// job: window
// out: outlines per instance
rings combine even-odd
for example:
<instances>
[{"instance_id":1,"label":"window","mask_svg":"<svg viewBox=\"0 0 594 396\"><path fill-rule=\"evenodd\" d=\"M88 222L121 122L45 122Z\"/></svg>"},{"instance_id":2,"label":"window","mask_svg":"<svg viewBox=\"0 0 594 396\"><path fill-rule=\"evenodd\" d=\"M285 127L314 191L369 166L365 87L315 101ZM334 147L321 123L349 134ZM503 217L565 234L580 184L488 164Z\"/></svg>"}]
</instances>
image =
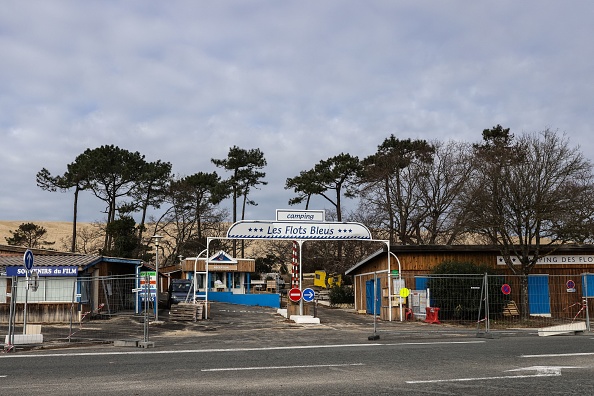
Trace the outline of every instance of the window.
<instances>
[{"instance_id":1,"label":"window","mask_svg":"<svg viewBox=\"0 0 594 396\"><path fill-rule=\"evenodd\" d=\"M24 303L26 298L28 302L72 302L74 298L76 290L75 290L77 278L73 277L64 278L56 277L39 277L39 288L34 293L31 289L26 293L26 287L27 281L25 277L19 277L17 280L17 287L18 289L16 301L18 303Z\"/></svg>"},{"instance_id":2,"label":"window","mask_svg":"<svg viewBox=\"0 0 594 396\"><path fill-rule=\"evenodd\" d=\"M5 292L3 291L7 290L7 278L3 277L0 277L0 303L6 303L7 301L7 297Z\"/></svg>"}]
</instances>

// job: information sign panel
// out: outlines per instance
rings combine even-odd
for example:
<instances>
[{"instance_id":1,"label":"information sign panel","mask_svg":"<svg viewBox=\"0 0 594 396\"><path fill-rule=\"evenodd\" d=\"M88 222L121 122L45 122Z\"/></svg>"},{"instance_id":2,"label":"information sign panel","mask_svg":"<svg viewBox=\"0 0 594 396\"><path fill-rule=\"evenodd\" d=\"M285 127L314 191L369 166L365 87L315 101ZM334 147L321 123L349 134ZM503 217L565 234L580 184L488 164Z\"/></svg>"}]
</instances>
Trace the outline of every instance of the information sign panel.
<instances>
[{"instance_id":1,"label":"information sign panel","mask_svg":"<svg viewBox=\"0 0 594 396\"><path fill-rule=\"evenodd\" d=\"M315 296L315 291L311 288L305 288L302 293L302 297L304 302L310 302L314 300Z\"/></svg>"},{"instance_id":2,"label":"information sign panel","mask_svg":"<svg viewBox=\"0 0 594 396\"><path fill-rule=\"evenodd\" d=\"M32 254L31 250L27 249L24 254L24 262L25 268L30 272L33 267L34 261L33 252Z\"/></svg>"}]
</instances>

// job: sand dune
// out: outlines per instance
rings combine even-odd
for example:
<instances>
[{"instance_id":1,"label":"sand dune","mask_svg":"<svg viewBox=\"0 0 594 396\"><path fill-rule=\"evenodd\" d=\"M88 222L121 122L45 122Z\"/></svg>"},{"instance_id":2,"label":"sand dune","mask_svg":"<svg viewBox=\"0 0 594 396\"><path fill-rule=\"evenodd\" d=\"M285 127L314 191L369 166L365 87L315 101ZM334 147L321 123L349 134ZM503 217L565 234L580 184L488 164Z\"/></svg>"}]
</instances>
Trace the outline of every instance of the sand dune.
<instances>
[{"instance_id":1,"label":"sand dune","mask_svg":"<svg viewBox=\"0 0 594 396\"><path fill-rule=\"evenodd\" d=\"M26 223L32 223L44 227L47 231L45 239L50 242L55 242L51 249L62 250L63 240L69 240L72 234L72 222L61 222L39 221L32 220L16 221L8 221L0 220L0 245L8 245L5 238L13 236L10 231L16 231L21 224ZM89 223L78 223L78 229L92 225Z\"/></svg>"}]
</instances>

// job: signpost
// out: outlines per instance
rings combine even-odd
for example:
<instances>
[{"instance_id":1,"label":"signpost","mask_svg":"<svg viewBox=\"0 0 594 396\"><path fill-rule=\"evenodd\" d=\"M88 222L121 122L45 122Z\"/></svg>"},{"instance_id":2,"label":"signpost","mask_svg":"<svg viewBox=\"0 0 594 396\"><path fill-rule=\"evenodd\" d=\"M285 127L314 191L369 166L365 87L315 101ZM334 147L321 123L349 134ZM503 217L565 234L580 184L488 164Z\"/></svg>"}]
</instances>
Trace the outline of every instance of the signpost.
<instances>
[{"instance_id":1,"label":"signpost","mask_svg":"<svg viewBox=\"0 0 594 396\"><path fill-rule=\"evenodd\" d=\"M315 295L315 291L311 288L305 288L302 293L302 297L304 302L312 302L314 299Z\"/></svg>"},{"instance_id":2,"label":"signpost","mask_svg":"<svg viewBox=\"0 0 594 396\"><path fill-rule=\"evenodd\" d=\"M28 292L30 287L29 280L30 273L33 268L34 263L34 259L33 254L31 250L27 249L24 254L23 261L24 259L24 263L26 270L26 286L24 307L23 314L23 334L26 334L27 326L27 314Z\"/></svg>"},{"instance_id":3,"label":"signpost","mask_svg":"<svg viewBox=\"0 0 594 396\"><path fill-rule=\"evenodd\" d=\"M27 249L24 254L24 264L27 271L31 271L33 267L34 261L33 252L32 254L31 250Z\"/></svg>"},{"instance_id":4,"label":"signpost","mask_svg":"<svg viewBox=\"0 0 594 396\"><path fill-rule=\"evenodd\" d=\"M154 313L156 313L157 303L157 299L156 278L157 274L156 271L141 271L139 274L139 288L140 290L138 294L139 299L139 303L146 308L152 304L153 304Z\"/></svg>"},{"instance_id":5,"label":"signpost","mask_svg":"<svg viewBox=\"0 0 594 396\"><path fill-rule=\"evenodd\" d=\"M300 289L296 288L292 288L288 293L289 299L293 302L299 302L302 296L302 293Z\"/></svg>"}]
</instances>

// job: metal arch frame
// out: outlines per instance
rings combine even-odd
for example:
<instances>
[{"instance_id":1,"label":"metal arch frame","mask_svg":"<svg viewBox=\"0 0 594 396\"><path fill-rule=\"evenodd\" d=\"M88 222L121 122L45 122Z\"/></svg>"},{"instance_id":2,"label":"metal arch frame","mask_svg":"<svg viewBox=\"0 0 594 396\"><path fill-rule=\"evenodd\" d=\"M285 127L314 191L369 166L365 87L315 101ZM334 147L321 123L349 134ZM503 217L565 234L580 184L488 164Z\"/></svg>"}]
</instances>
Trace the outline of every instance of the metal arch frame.
<instances>
[{"instance_id":1,"label":"metal arch frame","mask_svg":"<svg viewBox=\"0 0 594 396\"><path fill-rule=\"evenodd\" d=\"M389 293L388 303L389 311L388 320L392 322L392 315L391 280L391 254L395 258L398 264L398 278L401 282L401 264L398 258L390 249L390 240L366 239L354 238L352 239L342 239L344 240L376 242L384 243L387 247L388 295ZM208 282L209 266L209 250L210 242L214 240L235 240L241 238L223 237L207 237L207 247L195 258L194 273L194 285L196 285L196 264L199 256L206 252L205 269L206 274L205 285L205 319L208 319L208 290L209 286ZM293 239L298 242L299 248L299 284L301 288L303 283L302 260L302 245L306 240ZM403 321L402 308L402 297L399 296L400 322ZM303 301L301 298L300 303L300 315L303 315ZM272 240L268 238L251 238L249 239L268 240ZM196 297L196 286L194 292L194 302Z\"/></svg>"},{"instance_id":2,"label":"metal arch frame","mask_svg":"<svg viewBox=\"0 0 594 396\"><path fill-rule=\"evenodd\" d=\"M197 287L197 276L196 278L197 270L197 264L198 260L203 253L207 252L208 249L204 249L197 255L194 261L194 265L193 284L194 289L193 296L193 302L195 305L196 301L196 296L198 288ZM206 294L208 291L206 287L205 292Z\"/></svg>"}]
</instances>

